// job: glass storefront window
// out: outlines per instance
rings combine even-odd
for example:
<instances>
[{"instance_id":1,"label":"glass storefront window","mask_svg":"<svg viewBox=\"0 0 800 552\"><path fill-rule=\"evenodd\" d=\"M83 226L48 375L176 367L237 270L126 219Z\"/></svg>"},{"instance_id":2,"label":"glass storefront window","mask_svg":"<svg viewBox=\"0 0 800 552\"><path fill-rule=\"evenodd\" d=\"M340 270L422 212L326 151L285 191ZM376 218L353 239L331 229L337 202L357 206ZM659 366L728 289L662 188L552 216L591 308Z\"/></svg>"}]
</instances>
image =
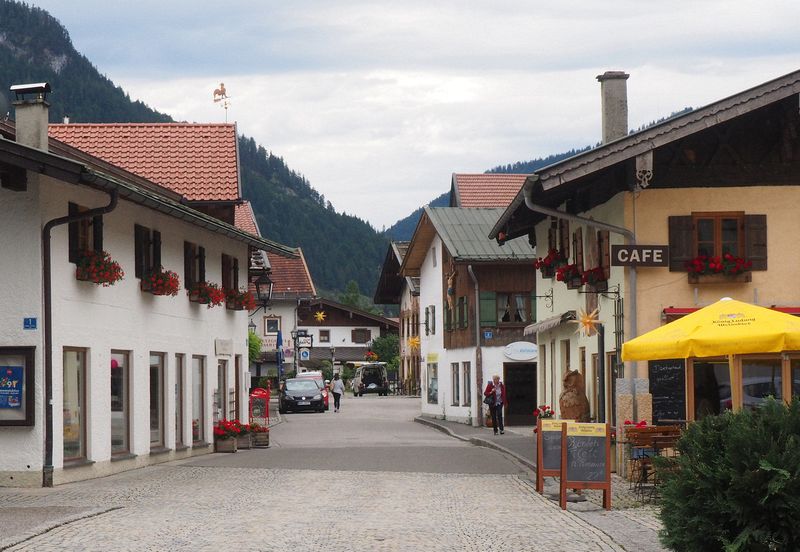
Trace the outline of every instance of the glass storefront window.
<instances>
[{"instance_id":1,"label":"glass storefront window","mask_svg":"<svg viewBox=\"0 0 800 552\"><path fill-rule=\"evenodd\" d=\"M463 399L462 406L469 406L471 402L471 366L470 362L462 362L463 380Z\"/></svg>"},{"instance_id":2,"label":"glass storefront window","mask_svg":"<svg viewBox=\"0 0 800 552\"><path fill-rule=\"evenodd\" d=\"M204 367L205 363L203 357L192 357L192 438L193 442L201 442L204 437L204 410L203 403L205 394Z\"/></svg>"},{"instance_id":3,"label":"glass storefront window","mask_svg":"<svg viewBox=\"0 0 800 552\"><path fill-rule=\"evenodd\" d=\"M111 417L111 454L127 453L129 450L129 354L125 352L112 352L110 365Z\"/></svg>"},{"instance_id":4,"label":"glass storefront window","mask_svg":"<svg viewBox=\"0 0 800 552\"><path fill-rule=\"evenodd\" d=\"M65 349L63 353L63 455L65 460L84 458L86 454L84 437L85 421L85 390L86 354L85 350Z\"/></svg>"},{"instance_id":5,"label":"glass storefront window","mask_svg":"<svg viewBox=\"0 0 800 552\"><path fill-rule=\"evenodd\" d=\"M438 404L438 380L437 376L438 368L438 363L427 363L427 402L430 404Z\"/></svg>"},{"instance_id":6,"label":"glass storefront window","mask_svg":"<svg viewBox=\"0 0 800 552\"><path fill-rule=\"evenodd\" d=\"M160 353L150 353L150 374L149 378L150 398L149 416L150 418L150 442L151 446L163 446L164 442L163 437L163 384L164 362L164 355Z\"/></svg>"},{"instance_id":7,"label":"glass storefront window","mask_svg":"<svg viewBox=\"0 0 800 552\"><path fill-rule=\"evenodd\" d=\"M767 397L772 396L779 400L782 399L782 364L780 359L750 359L744 358L742 362L742 389L743 407L752 409L763 403Z\"/></svg>"},{"instance_id":8,"label":"glass storefront window","mask_svg":"<svg viewBox=\"0 0 800 552\"><path fill-rule=\"evenodd\" d=\"M726 410L733 409L729 366L727 361L712 361L706 362L696 361L693 363L694 375L694 419L698 420L708 415L717 415Z\"/></svg>"},{"instance_id":9,"label":"glass storefront window","mask_svg":"<svg viewBox=\"0 0 800 552\"><path fill-rule=\"evenodd\" d=\"M184 356L181 354L177 354L175 360L175 446L181 446L183 443L183 385L184 361Z\"/></svg>"},{"instance_id":10,"label":"glass storefront window","mask_svg":"<svg viewBox=\"0 0 800 552\"><path fill-rule=\"evenodd\" d=\"M451 382L452 386L451 393L452 391L451 403L454 407L459 405L459 386L460 380L459 367L459 363L451 363Z\"/></svg>"}]
</instances>

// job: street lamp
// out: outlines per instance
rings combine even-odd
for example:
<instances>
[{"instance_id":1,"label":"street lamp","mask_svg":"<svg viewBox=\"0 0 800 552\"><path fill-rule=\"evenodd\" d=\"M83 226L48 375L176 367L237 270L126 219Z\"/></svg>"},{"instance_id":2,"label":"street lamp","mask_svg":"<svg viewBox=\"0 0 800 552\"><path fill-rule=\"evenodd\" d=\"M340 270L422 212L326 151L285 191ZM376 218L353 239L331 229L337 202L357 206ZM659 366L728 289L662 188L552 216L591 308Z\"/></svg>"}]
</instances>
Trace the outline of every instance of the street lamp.
<instances>
[{"instance_id":1,"label":"street lamp","mask_svg":"<svg viewBox=\"0 0 800 552\"><path fill-rule=\"evenodd\" d=\"M267 305L271 300L274 286L274 283L265 272L258 277L254 283L256 288L257 299L262 303L262 306L265 310Z\"/></svg>"},{"instance_id":2,"label":"street lamp","mask_svg":"<svg viewBox=\"0 0 800 552\"><path fill-rule=\"evenodd\" d=\"M256 324L255 323L251 318L248 325L248 328L251 333L255 333L257 328Z\"/></svg>"}]
</instances>

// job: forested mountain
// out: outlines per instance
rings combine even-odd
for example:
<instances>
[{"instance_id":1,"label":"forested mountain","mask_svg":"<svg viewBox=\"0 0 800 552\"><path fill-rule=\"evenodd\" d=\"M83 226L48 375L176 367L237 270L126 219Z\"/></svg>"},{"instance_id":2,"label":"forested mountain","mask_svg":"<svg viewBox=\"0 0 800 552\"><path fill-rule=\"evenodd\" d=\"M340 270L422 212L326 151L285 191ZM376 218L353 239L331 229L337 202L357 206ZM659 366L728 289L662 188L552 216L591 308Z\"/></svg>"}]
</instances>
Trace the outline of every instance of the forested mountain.
<instances>
[{"instance_id":1,"label":"forested mountain","mask_svg":"<svg viewBox=\"0 0 800 552\"><path fill-rule=\"evenodd\" d=\"M386 235L393 241L406 241L410 240L423 211L422 206L406 217L398 221L392 226L385 230ZM439 196L426 205L434 207L445 207L449 205L449 191Z\"/></svg>"},{"instance_id":2,"label":"forested mountain","mask_svg":"<svg viewBox=\"0 0 800 552\"><path fill-rule=\"evenodd\" d=\"M239 138L244 196L252 201L261 231L268 238L303 249L316 285L334 293L343 291L352 279L371 297L389 239L358 218L338 213L300 174L288 168L283 160L256 143L251 137ZM13 84L47 81L54 90L50 97L50 122L60 122L66 114L72 122L171 122L172 118L130 98L127 93L98 71L89 60L74 49L67 30L45 10L10 0L0 0L0 118L5 116L9 87Z\"/></svg>"}]
</instances>

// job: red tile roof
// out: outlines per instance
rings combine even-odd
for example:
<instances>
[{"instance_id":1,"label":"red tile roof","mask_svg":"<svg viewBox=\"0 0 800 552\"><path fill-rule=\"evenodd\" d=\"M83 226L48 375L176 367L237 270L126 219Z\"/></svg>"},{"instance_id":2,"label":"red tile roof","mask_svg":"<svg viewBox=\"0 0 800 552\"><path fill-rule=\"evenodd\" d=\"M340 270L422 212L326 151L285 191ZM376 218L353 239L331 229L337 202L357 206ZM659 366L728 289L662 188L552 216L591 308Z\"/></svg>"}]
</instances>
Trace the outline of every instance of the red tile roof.
<instances>
[{"instance_id":1,"label":"red tile roof","mask_svg":"<svg viewBox=\"0 0 800 552\"><path fill-rule=\"evenodd\" d=\"M48 127L50 136L181 194L191 201L234 201L239 199L240 191L236 129L235 124L210 124L164 123L156 124L125 123L121 124L55 124Z\"/></svg>"},{"instance_id":2,"label":"red tile roof","mask_svg":"<svg viewBox=\"0 0 800 552\"><path fill-rule=\"evenodd\" d=\"M457 174L453 173L452 183L456 204L451 206L469 208L489 208L506 207L510 204L522 187L527 176L523 174L492 173L486 174Z\"/></svg>"},{"instance_id":3,"label":"red tile roof","mask_svg":"<svg viewBox=\"0 0 800 552\"><path fill-rule=\"evenodd\" d=\"M273 296L287 295L312 296L316 296L316 290L307 266L302 250L298 247L299 258L290 258L269 252L266 253L271 267L271 272L270 276L274 283L273 292Z\"/></svg>"},{"instance_id":4,"label":"red tile roof","mask_svg":"<svg viewBox=\"0 0 800 552\"><path fill-rule=\"evenodd\" d=\"M261 236L250 201L245 200L240 204L236 205L235 212L235 226L240 229L255 235L257 236Z\"/></svg>"}]
</instances>

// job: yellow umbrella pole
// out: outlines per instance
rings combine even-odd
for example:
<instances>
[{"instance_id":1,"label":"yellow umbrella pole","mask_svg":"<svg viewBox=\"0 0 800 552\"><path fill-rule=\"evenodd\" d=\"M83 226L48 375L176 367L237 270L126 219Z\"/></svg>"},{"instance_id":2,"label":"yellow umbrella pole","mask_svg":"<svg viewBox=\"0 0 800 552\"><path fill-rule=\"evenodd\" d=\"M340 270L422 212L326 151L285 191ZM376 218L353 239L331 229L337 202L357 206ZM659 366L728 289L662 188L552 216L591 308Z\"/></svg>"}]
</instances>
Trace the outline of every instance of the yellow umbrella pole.
<instances>
[{"instance_id":1,"label":"yellow umbrella pole","mask_svg":"<svg viewBox=\"0 0 800 552\"><path fill-rule=\"evenodd\" d=\"M736 404L737 406L739 403L738 399L739 391L738 386L735 385L735 368L734 355L730 354L728 355L729 373L730 384L731 390L732 410L737 410Z\"/></svg>"}]
</instances>

